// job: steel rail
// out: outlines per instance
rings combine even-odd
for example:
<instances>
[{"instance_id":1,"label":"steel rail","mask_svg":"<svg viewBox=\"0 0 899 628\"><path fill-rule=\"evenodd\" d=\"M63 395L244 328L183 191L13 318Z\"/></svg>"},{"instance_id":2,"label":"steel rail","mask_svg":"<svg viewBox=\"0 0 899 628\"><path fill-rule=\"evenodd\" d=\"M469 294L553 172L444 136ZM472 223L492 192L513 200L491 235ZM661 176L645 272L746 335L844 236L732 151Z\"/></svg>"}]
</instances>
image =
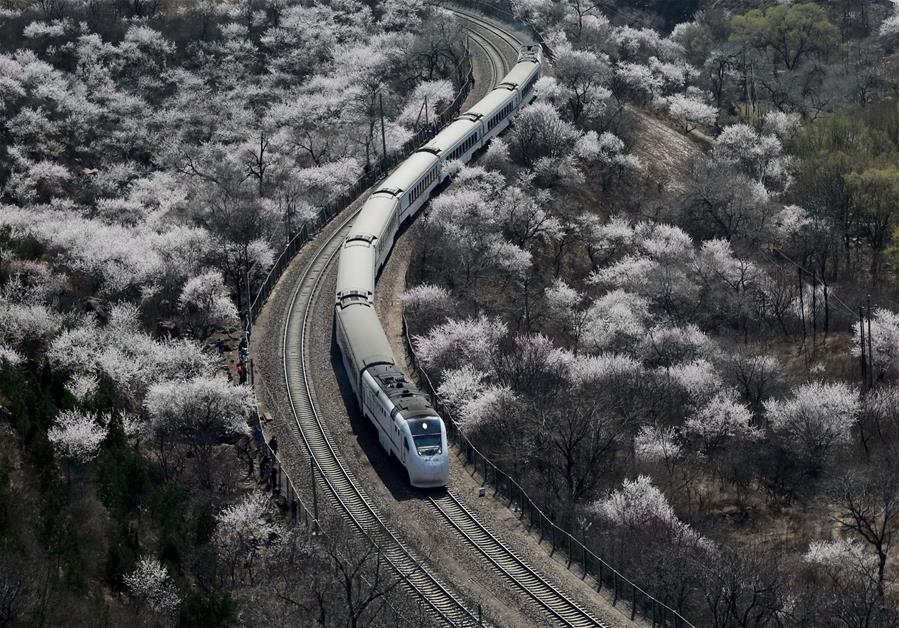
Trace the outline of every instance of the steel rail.
<instances>
[{"instance_id":1,"label":"steel rail","mask_svg":"<svg viewBox=\"0 0 899 628\"><path fill-rule=\"evenodd\" d=\"M333 263L350 223L360 210L353 211L321 245L304 271L292 294L282 336L282 353L283 369L291 412L304 444L320 477L342 510L362 533L366 535L400 577L431 609L439 619L451 626L477 625L479 619L400 541L379 515L349 473L335 450L323 424L312 388L307 360L307 345L311 324L311 315L321 283Z\"/></svg>"},{"instance_id":2,"label":"steel rail","mask_svg":"<svg viewBox=\"0 0 899 628\"><path fill-rule=\"evenodd\" d=\"M443 5L443 8L467 21L475 24L484 30L490 32L506 45L517 55L522 42L518 35L492 22L487 21L475 14L470 13L454 6Z\"/></svg>"},{"instance_id":3,"label":"steel rail","mask_svg":"<svg viewBox=\"0 0 899 628\"><path fill-rule=\"evenodd\" d=\"M308 357L308 340L312 334L312 314L322 283L329 273L351 222L358 213L358 209L351 212L315 252L292 293L282 335L282 361L290 409L305 447L320 477L343 512L374 545L409 588L425 602L439 619L450 625L476 624L479 620L394 534L356 483L338 455L323 423L315 397ZM443 518L497 570L557 623L566 627L604 626L528 565L490 531L451 493L447 491L446 497L429 499ZM493 85L507 68L506 58L488 37L469 28L474 43L489 57ZM518 45L509 42L508 33L479 21L473 16L449 9L487 31L517 52Z\"/></svg>"},{"instance_id":4,"label":"steel rail","mask_svg":"<svg viewBox=\"0 0 899 628\"><path fill-rule=\"evenodd\" d=\"M489 84L491 90L495 86L505 70L505 59L488 40L485 36L474 31L469 30L470 40L483 51L485 55L491 61L489 62L491 76Z\"/></svg>"},{"instance_id":5,"label":"steel rail","mask_svg":"<svg viewBox=\"0 0 899 628\"><path fill-rule=\"evenodd\" d=\"M447 490L444 495L429 497L431 504L450 525L492 565L529 597L554 620L564 627L607 627L599 621L530 566L509 547L492 533L451 490Z\"/></svg>"},{"instance_id":6,"label":"steel rail","mask_svg":"<svg viewBox=\"0 0 899 628\"><path fill-rule=\"evenodd\" d=\"M485 526L456 496L450 489L444 494L438 497L429 496L430 503L447 522L501 574L533 601L556 622L566 627L605 626L526 563L520 557ZM514 36L500 28L482 21L478 17L458 10L454 7L445 7L450 11L479 26L508 45L517 53L521 42ZM499 52L483 33L477 36ZM466 27L473 36L476 31ZM485 43L475 41L483 48ZM509 38L513 38L514 44L509 42Z\"/></svg>"}]
</instances>

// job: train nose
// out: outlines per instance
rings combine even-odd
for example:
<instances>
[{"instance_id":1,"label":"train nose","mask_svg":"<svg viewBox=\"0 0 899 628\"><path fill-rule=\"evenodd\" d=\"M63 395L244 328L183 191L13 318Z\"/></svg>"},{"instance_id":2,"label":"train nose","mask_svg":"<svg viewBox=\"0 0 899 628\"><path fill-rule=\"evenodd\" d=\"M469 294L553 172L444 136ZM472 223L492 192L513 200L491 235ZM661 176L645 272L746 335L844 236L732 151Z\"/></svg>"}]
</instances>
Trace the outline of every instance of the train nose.
<instances>
[{"instance_id":1,"label":"train nose","mask_svg":"<svg viewBox=\"0 0 899 628\"><path fill-rule=\"evenodd\" d=\"M416 470L414 484L421 487L432 487L443 486L447 483L448 477L448 459L444 456L434 456L426 459L422 459Z\"/></svg>"}]
</instances>

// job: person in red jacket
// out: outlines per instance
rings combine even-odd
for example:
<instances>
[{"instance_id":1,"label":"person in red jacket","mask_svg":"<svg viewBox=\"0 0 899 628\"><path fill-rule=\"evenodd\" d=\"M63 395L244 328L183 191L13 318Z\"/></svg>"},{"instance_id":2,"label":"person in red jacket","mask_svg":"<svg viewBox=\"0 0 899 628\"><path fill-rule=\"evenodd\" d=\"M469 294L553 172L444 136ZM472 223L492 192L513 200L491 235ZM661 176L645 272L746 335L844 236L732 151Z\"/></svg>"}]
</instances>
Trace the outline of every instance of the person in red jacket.
<instances>
[{"instance_id":1,"label":"person in red jacket","mask_svg":"<svg viewBox=\"0 0 899 628\"><path fill-rule=\"evenodd\" d=\"M247 371L245 363L241 360L236 366L236 371L239 378L239 384L245 384L247 379Z\"/></svg>"}]
</instances>

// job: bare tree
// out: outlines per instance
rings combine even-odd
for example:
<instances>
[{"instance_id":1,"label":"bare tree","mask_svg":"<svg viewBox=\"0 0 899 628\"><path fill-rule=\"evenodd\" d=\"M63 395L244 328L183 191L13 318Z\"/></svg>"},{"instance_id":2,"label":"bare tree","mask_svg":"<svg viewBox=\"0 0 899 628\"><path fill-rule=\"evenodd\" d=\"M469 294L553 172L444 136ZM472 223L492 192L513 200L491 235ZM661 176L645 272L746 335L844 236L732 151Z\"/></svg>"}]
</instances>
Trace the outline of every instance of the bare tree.
<instances>
[{"instance_id":1,"label":"bare tree","mask_svg":"<svg viewBox=\"0 0 899 628\"><path fill-rule=\"evenodd\" d=\"M836 518L843 528L851 532L870 546L877 556L877 589L881 599L884 595L885 572L894 536L899 528L899 479L890 461L883 461L878 471L869 477L851 474L844 477L839 486L839 500L841 511Z\"/></svg>"}]
</instances>

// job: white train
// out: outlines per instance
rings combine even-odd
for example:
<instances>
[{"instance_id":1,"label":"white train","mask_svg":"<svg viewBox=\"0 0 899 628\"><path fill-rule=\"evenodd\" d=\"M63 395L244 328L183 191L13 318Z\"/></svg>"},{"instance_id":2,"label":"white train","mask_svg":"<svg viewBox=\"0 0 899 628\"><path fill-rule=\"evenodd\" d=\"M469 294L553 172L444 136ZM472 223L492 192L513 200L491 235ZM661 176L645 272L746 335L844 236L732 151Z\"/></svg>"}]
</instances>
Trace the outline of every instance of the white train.
<instances>
[{"instance_id":1,"label":"white train","mask_svg":"<svg viewBox=\"0 0 899 628\"><path fill-rule=\"evenodd\" d=\"M493 90L397 167L369 197L352 226L340 252L335 309L335 332L345 368L362 412L376 427L381 445L406 467L411 485L418 487L442 487L448 482L448 445L444 422L430 404L429 398L415 387L397 365L390 346L373 306L375 278L389 255L399 227L419 211L431 193L446 177L444 166L450 160L468 161L472 155L508 126L521 107L533 98L535 85L541 75L542 49L538 44L520 48L516 65Z\"/></svg>"}]
</instances>

